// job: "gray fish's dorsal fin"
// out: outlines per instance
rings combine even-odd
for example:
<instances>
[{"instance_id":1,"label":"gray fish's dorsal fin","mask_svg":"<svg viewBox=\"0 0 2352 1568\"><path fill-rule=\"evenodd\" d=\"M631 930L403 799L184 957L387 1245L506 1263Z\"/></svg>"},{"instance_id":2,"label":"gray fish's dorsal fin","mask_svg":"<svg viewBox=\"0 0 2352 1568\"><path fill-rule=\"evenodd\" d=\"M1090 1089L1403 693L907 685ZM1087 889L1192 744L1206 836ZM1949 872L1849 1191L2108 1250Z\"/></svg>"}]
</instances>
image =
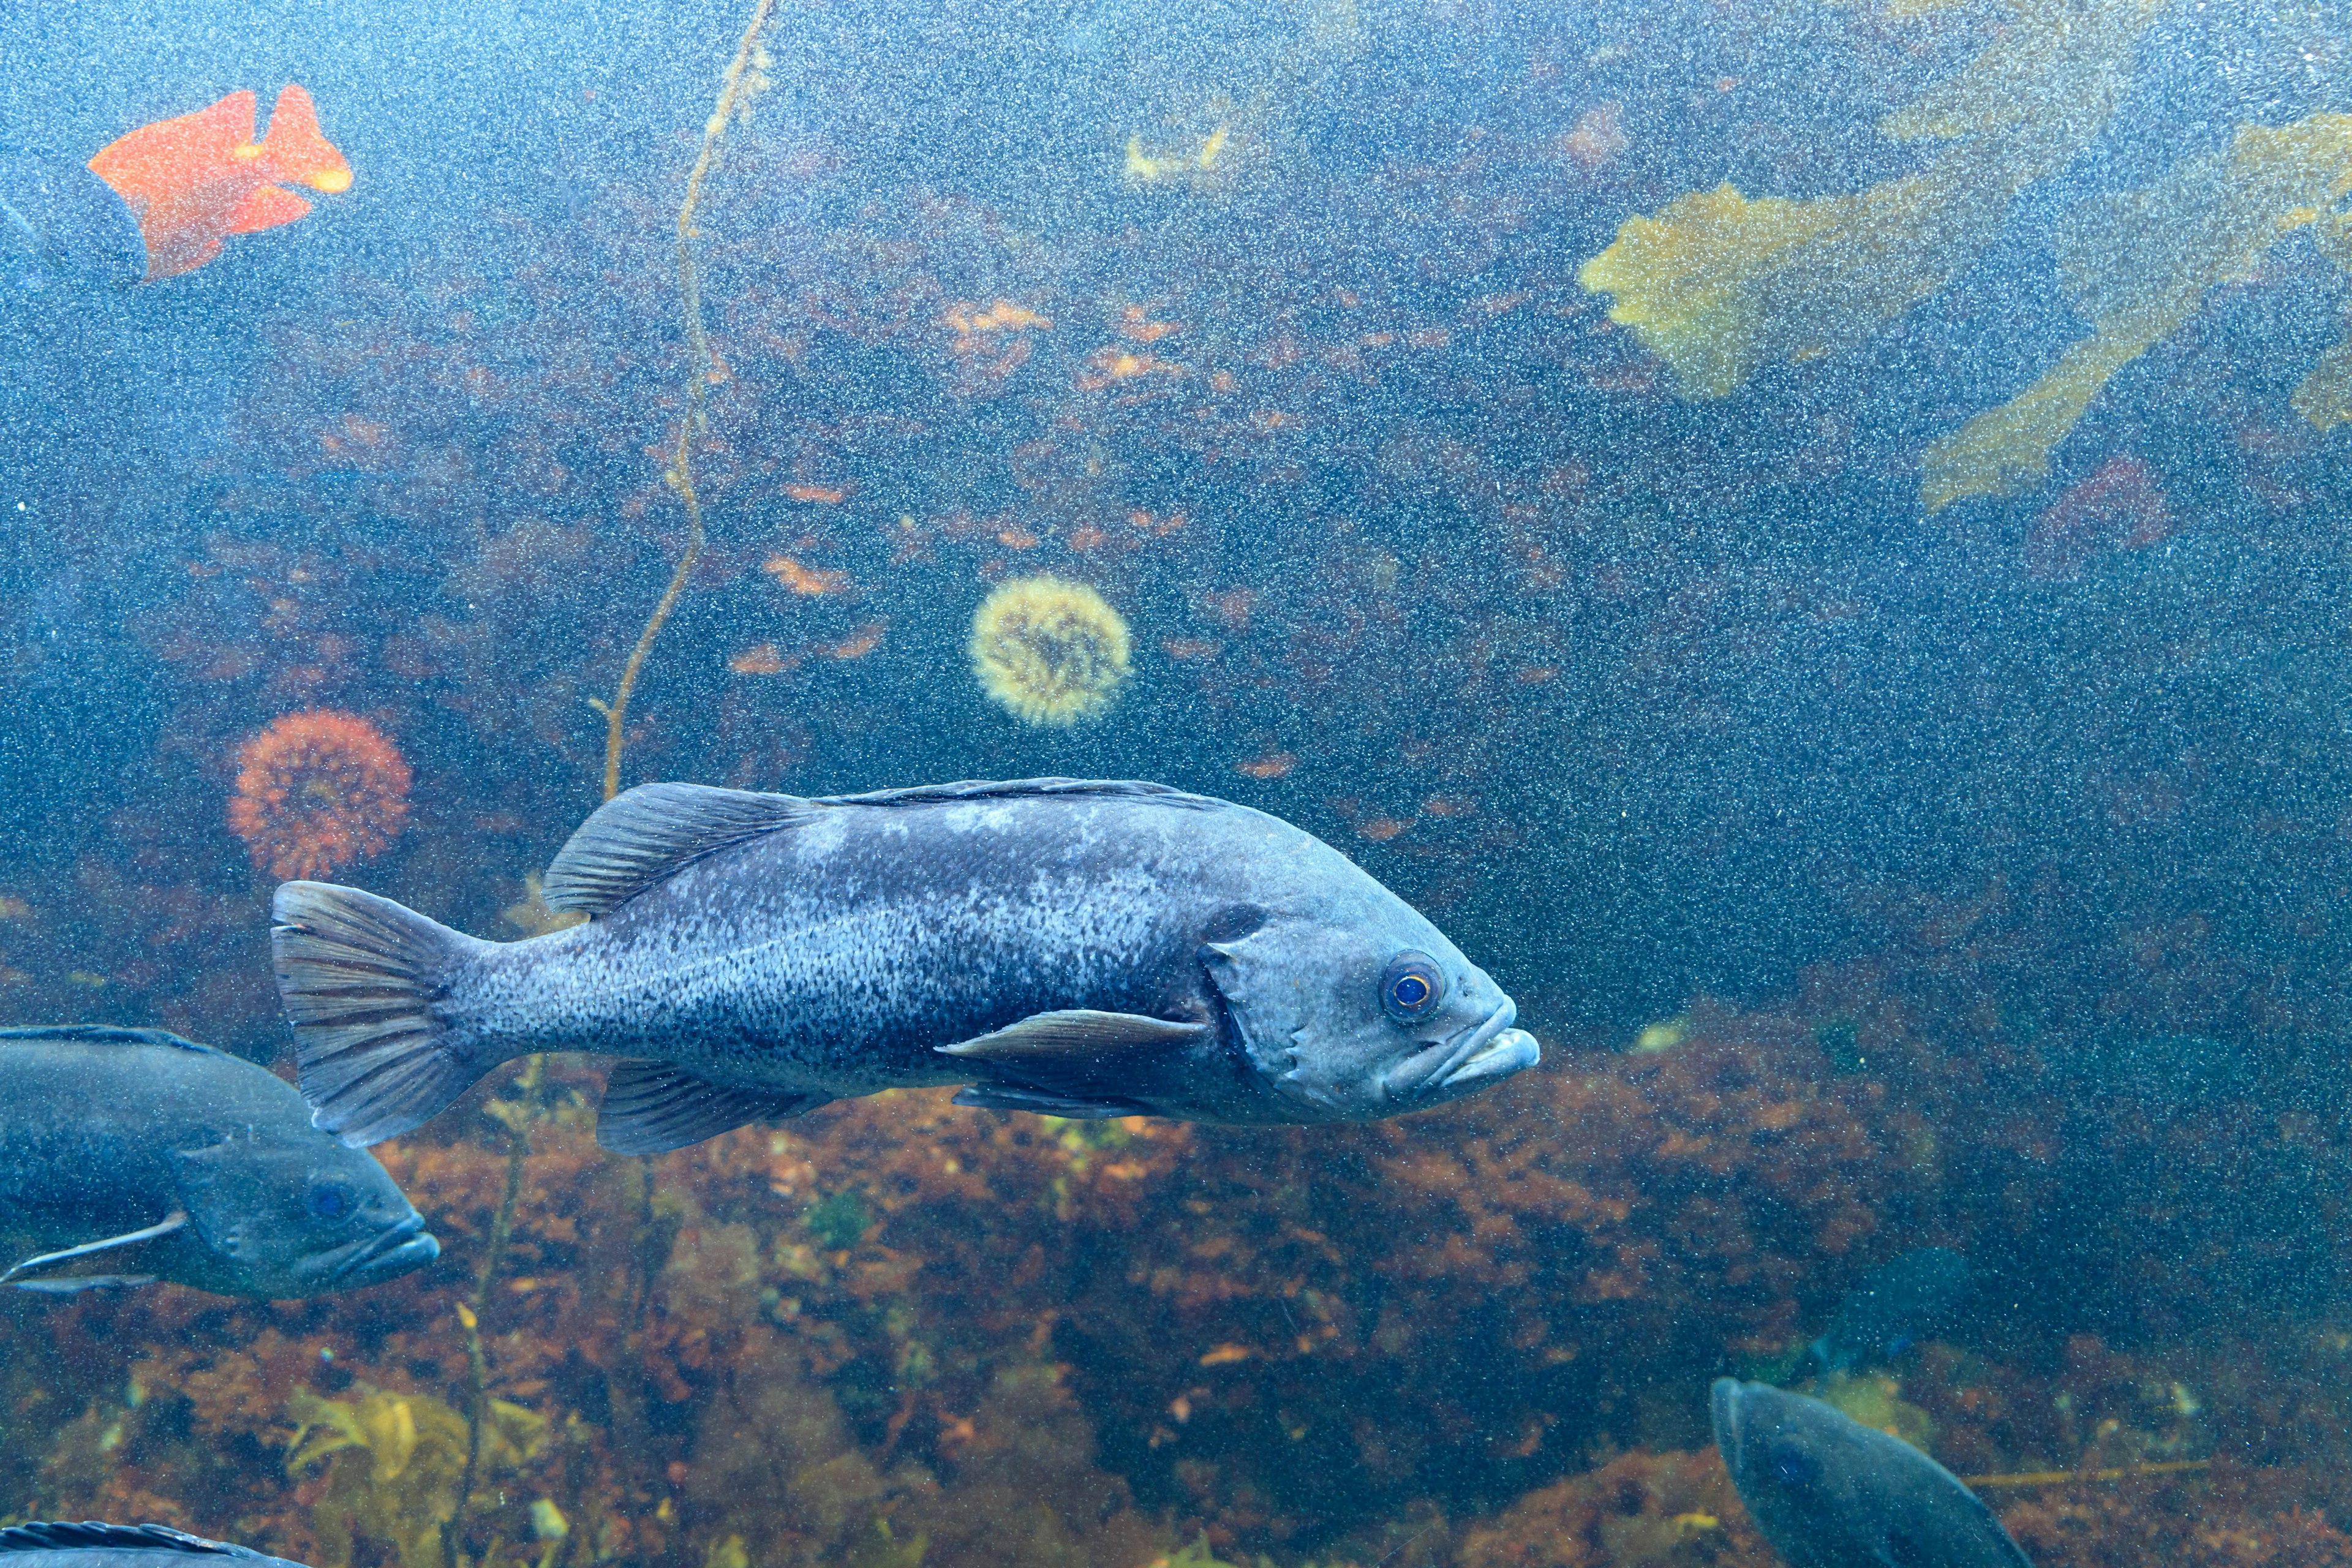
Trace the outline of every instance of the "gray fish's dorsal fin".
<instances>
[{"instance_id":1,"label":"gray fish's dorsal fin","mask_svg":"<svg viewBox=\"0 0 2352 1568\"><path fill-rule=\"evenodd\" d=\"M846 805L905 806L1002 799L1047 797L1150 800L1180 808L1205 810L1234 809L1232 803L1148 781L1085 779L1053 776L1005 781L972 780L882 790L856 795L816 798L808 804L825 806Z\"/></svg>"},{"instance_id":2,"label":"gray fish's dorsal fin","mask_svg":"<svg viewBox=\"0 0 2352 1568\"><path fill-rule=\"evenodd\" d=\"M639 785L605 803L578 828L551 861L541 886L541 895L550 910L603 915L692 861L737 843L809 820L816 807L801 797L675 783Z\"/></svg>"},{"instance_id":3,"label":"gray fish's dorsal fin","mask_svg":"<svg viewBox=\"0 0 2352 1568\"><path fill-rule=\"evenodd\" d=\"M1230 803L1152 783L1049 777L1008 781L963 781L815 799L678 783L641 784L604 804L584 822L551 861L541 885L541 898L551 910L603 915L698 858L749 839L812 822L829 810L846 807L903 807L1027 798L1148 800L1186 810L1235 809Z\"/></svg>"},{"instance_id":4,"label":"gray fish's dorsal fin","mask_svg":"<svg viewBox=\"0 0 2352 1568\"><path fill-rule=\"evenodd\" d=\"M0 1028L0 1045L14 1043L45 1043L163 1047L219 1056L229 1054L160 1028L81 1024L48 1026L23 1026Z\"/></svg>"},{"instance_id":5,"label":"gray fish's dorsal fin","mask_svg":"<svg viewBox=\"0 0 2352 1568\"><path fill-rule=\"evenodd\" d=\"M262 1561L266 1555L250 1548L213 1541L157 1524L121 1525L95 1521L36 1521L0 1529L0 1553L103 1550L182 1552L193 1555L221 1555Z\"/></svg>"}]
</instances>

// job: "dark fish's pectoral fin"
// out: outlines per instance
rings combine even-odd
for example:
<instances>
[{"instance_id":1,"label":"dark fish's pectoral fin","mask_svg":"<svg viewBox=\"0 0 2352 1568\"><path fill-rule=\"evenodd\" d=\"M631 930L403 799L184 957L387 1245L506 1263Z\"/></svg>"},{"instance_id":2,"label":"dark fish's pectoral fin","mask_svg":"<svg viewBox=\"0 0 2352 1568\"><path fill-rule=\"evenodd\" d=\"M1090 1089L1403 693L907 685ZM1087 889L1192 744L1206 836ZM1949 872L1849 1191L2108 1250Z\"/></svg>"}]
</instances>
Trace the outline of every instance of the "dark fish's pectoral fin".
<instances>
[{"instance_id":1,"label":"dark fish's pectoral fin","mask_svg":"<svg viewBox=\"0 0 2352 1568\"><path fill-rule=\"evenodd\" d=\"M95 1275L13 1281L15 1288L24 1290L54 1295L68 1295L97 1289L131 1289L154 1283L156 1277L150 1275Z\"/></svg>"},{"instance_id":2,"label":"dark fish's pectoral fin","mask_svg":"<svg viewBox=\"0 0 2352 1568\"><path fill-rule=\"evenodd\" d=\"M0 1284L18 1284L20 1288L57 1290L82 1289L96 1284L126 1282L128 1276L71 1277L38 1281L26 1281L23 1277L54 1266L115 1248L133 1245L169 1235L188 1225L186 1212L174 1209L156 1224L137 1230L25 1258L0 1274ZM144 1279L129 1282L145 1283Z\"/></svg>"},{"instance_id":3,"label":"dark fish's pectoral fin","mask_svg":"<svg viewBox=\"0 0 2352 1568\"><path fill-rule=\"evenodd\" d=\"M623 1154L656 1154L700 1142L752 1121L776 1120L796 1115L827 1103L831 1095L715 1083L663 1062L634 1059L617 1062L611 1070L598 1111L597 1140L604 1148Z\"/></svg>"},{"instance_id":4,"label":"dark fish's pectoral fin","mask_svg":"<svg viewBox=\"0 0 2352 1568\"><path fill-rule=\"evenodd\" d=\"M1076 1118L1107 1118L1151 1112L1150 1105L1136 1097L1176 1052L1211 1041L1215 1033L1210 1025L1098 1010L1073 1009L1038 1014L980 1037L936 1048L942 1054L973 1063L983 1079L957 1095L956 1104Z\"/></svg>"},{"instance_id":5,"label":"dark fish's pectoral fin","mask_svg":"<svg viewBox=\"0 0 2352 1568\"><path fill-rule=\"evenodd\" d=\"M1069 1009L1034 1015L1006 1027L967 1041L936 1047L941 1054L997 1063L1024 1074L1034 1068L1086 1068L1092 1078L1115 1074L1119 1061L1143 1052L1151 1055L1205 1042L1214 1033L1208 1024L1166 1020L1145 1016L1083 1009Z\"/></svg>"},{"instance_id":6,"label":"dark fish's pectoral fin","mask_svg":"<svg viewBox=\"0 0 2352 1568\"><path fill-rule=\"evenodd\" d=\"M953 1098L952 1103L961 1107L1024 1111L1077 1120L1096 1120L1153 1114L1150 1107L1137 1102L1113 1100L1089 1100L1013 1086L984 1085L963 1088Z\"/></svg>"}]
</instances>

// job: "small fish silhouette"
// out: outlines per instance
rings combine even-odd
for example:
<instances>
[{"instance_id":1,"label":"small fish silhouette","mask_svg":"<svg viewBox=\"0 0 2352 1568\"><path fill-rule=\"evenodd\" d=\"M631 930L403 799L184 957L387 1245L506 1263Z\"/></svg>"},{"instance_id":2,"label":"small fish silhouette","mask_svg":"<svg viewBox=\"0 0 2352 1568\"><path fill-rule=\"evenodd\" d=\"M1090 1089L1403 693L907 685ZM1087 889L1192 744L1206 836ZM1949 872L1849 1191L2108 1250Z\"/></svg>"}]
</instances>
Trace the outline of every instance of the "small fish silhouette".
<instances>
[{"instance_id":1,"label":"small fish silhouette","mask_svg":"<svg viewBox=\"0 0 2352 1568\"><path fill-rule=\"evenodd\" d=\"M88 167L117 193L137 218L148 255L147 282L179 275L201 267L219 253L225 236L253 233L295 221L311 210L310 202L284 188L280 182L300 183L323 193L338 194L350 188L353 174L341 154L321 133L312 100L304 88L289 84L278 97L266 139L255 142L257 98L250 89L231 93L206 110L143 126L111 142L90 160Z\"/></svg>"}]
</instances>

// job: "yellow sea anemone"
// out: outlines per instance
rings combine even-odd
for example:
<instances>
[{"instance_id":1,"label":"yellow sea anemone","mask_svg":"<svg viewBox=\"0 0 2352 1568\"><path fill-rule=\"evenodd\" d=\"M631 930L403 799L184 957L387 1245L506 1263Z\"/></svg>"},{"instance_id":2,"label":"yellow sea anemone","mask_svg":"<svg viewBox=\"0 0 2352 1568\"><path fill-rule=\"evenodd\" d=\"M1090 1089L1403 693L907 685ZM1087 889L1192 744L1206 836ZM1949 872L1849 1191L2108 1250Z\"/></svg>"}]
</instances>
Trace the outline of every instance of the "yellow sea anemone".
<instances>
[{"instance_id":1,"label":"yellow sea anemone","mask_svg":"<svg viewBox=\"0 0 2352 1568\"><path fill-rule=\"evenodd\" d=\"M986 692L1021 720L1038 726L1066 726L1104 711L1129 674L1129 633L1124 619L1091 586L1050 576L1034 576L1006 581L992 592L974 615L970 650L976 675Z\"/></svg>"}]
</instances>

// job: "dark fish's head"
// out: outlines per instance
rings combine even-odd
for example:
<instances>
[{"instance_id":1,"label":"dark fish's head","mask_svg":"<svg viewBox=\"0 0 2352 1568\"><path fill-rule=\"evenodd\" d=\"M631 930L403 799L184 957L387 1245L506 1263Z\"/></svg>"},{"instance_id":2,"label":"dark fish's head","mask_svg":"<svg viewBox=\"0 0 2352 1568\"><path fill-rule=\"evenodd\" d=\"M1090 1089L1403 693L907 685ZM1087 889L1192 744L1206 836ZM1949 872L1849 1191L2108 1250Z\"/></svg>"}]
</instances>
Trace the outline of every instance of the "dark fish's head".
<instances>
[{"instance_id":1,"label":"dark fish's head","mask_svg":"<svg viewBox=\"0 0 2352 1568\"><path fill-rule=\"evenodd\" d=\"M1202 951L1209 975L1251 1060L1274 1086L1291 1121L1369 1120L1440 1105L1537 1064L1540 1052L1534 1037L1516 1026L1517 1005L1421 914L1326 847L1316 845L1336 866L1313 879L1306 892L1274 908L1249 910L1245 934L1209 943Z\"/></svg>"},{"instance_id":2,"label":"dark fish's head","mask_svg":"<svg viewBox=\"0 0 2352 1568\"><path fill-rule=\"evenodd\" d=\"M1881 1563L1935 1564L1946 1568L2031 1568L2030 1563L1988 1508L1932 1458L1895 1436L1862 1425L1821 1400L1765 1385L1725 1378L1711 1385L1713 1426L1726 1468L1754 1524L1787 1563L1818 1568Z\"/></svg>"},{"instance_id":3,"label":"dark fish's head","mask_svg":"<svg viewBox=\"0 0 2352 1568\"><path fill-rule=\"evenodd\" d=\"M1844 1534L1837 1511L1841 1489L1832 1484L1831 1471L1840 1462L1839 1446L1827 1424L1845 1419L1818 1402L1764 1384L1721 1378L1711 1385L1712 1425L1724 1464L1740 1498L1761 1531L1786 1554L1784 1540L1798 1544L1799 1550Z\"/></svg>"},{"instance_id":4,"label":"dark fish's head","mask_svg":"<svg viewBox=\"0 0 2352 1568\"><path fill-rule=\"evenodd\" d=\"M441 1250L424 1220L373 1156L310 1128L279 1131L266 1127L238 1130L218 1142L174 1155L180 1197L204 1256L194 1268L176 1277L205 1289L233 1294L288 1299L366 1286L392 1279L435 1260Z\"/></svg>"}]
</instances>

